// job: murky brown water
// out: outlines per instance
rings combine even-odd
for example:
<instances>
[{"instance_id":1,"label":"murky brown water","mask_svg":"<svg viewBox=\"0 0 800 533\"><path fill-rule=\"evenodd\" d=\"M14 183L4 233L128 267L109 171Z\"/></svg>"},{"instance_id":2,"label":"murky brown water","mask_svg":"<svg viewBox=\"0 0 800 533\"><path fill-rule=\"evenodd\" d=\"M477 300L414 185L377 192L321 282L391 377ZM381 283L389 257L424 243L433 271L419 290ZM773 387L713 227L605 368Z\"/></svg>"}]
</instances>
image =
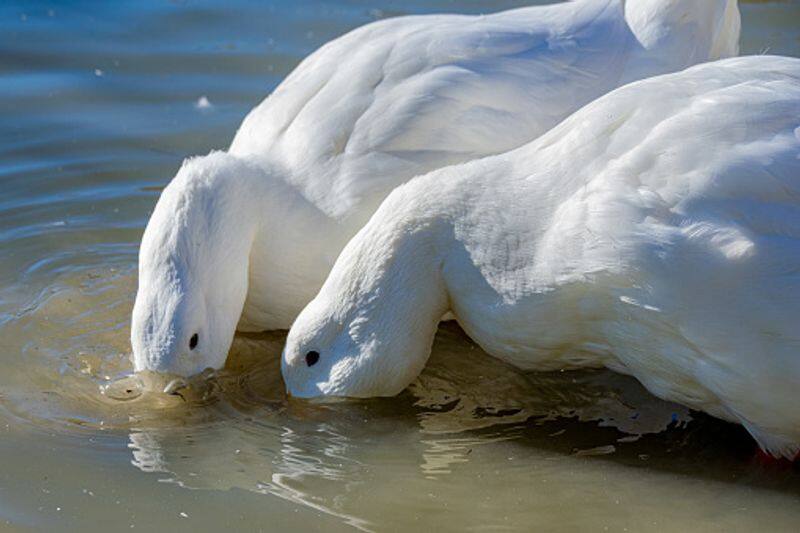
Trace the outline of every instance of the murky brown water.
<instances>
[{"instance_id":1,"label":"murky brown water","mask_svg":"<svg viewBox=\"0 0 800 533\"><path fill-rule=\"evenodd\" d=\"M0 5L0 359L0 522L12 529L199 530L235 527L247 530L402 530L414 528L450 530L796 530L800 519L800 469L754 461L755 446L742 429L652 398L632 379L606 372L524 374L487 357L452 324L441 329L430 365L418 382L398 398L357 402L312 403L285 399L279 369L281 333L237 337L227 369L175 396L141 392L134 381L116 381L130 373L128 323L134 294L136 249L150 209L183 157L227 145L242 117L306 54L328 39L375 17L439 11L481 12L516 5L512 2L287 2L226 4L225 10L206 2L148 2L116 3L73 2L68 8L55 3L6 2ZM743 3L744 51L800 55L800 1ZM212 107L195 107L204 95Z\"/></svg>"}]
</instances>

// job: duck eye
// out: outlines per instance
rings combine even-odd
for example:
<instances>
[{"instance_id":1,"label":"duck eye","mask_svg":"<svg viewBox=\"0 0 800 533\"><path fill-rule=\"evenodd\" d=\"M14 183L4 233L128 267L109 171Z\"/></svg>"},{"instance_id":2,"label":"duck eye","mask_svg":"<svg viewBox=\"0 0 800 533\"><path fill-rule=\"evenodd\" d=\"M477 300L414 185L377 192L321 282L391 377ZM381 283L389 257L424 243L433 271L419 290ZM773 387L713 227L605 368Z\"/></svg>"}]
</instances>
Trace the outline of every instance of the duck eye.
<instances>
[{"instance_id":1,"label":"duck eye","mask_svg":"<svg viewBox=\"0 0 800 533\"><path fill-rule=\"evenodd\" d=\"M305 355L306 362L309 367L312 366L317 363L320 357L320 356L319 352L315 351L310 351Z\"/></svg>"},{"instance_id":2,"label":"duck eye","mask_svg":"<svg viewBox=\"0 0 800 533\"><path fill-rule=\"evenodd\" d=\"M190 339L189 344L190 349L193 350L198 344L199 339L197 333L194 333Z\"/></svg>"}]
</instances>

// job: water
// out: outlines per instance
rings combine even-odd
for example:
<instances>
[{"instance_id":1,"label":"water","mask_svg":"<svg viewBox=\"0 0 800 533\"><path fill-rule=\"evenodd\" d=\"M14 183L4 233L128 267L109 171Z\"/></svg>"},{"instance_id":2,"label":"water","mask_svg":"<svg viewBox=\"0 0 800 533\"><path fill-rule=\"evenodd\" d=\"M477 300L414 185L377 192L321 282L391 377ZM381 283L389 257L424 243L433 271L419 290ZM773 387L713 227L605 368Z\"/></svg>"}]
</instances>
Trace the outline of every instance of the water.
<instances>
[{"instance_id":1,"label":"water","mask_svg":"<svg viewBox=\"0 0 800 533\"><path fill-rule=\"evenodd\" d=\"M226 146L244 115L314 48L351 28L380 17L442 11L476 13L519 5L514 2L420 0L376 3L345 0L306 3L194 2L149 0L141 2L3 2L0 6L0 359L0 523L11 529L172 529L319 530L439 528L443 530L795 530L800 517L800 469L755 461L753 443L742 429L652 398L633 380L607 372L523 374L485 356L452 325L441 330L429 369L410 389L395 399L321 404L285 400L278 370L281 333L237 337L227 369L204 385L196 384L179 397L139 393L125 381L101 389L130 372L128 326L134 294L137 245L158 193L186 156ZM743 51L800 55L800 1L743 3Z\"/></svg>"}]
</instances>

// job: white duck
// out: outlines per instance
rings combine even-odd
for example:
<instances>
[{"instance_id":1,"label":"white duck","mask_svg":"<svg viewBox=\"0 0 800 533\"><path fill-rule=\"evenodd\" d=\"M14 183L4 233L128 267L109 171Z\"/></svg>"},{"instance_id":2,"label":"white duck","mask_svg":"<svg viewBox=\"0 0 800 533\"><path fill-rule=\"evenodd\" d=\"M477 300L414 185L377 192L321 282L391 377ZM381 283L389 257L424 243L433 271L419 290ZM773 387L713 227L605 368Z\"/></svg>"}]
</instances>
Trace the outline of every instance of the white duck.
<instances>
[{"instance_id":1,"label":"white duck","mask_svg":"<svg viewBox=\"0 0 800 533\"><path fill-rule=\"evenodd\" d=\"M140 251L139 288L131 320L135 370L149 369L186 375L223 365L237 325L242 330L286 329L319 288L339 252L394 187L417 175L451 164L506 151L534 139L582 105L628 81L737 53L739 15L736 0L582 0L560 5L525 8L482 17L448 15L404 17L377 22L358 29L326 45L309 57L244 121L228 152L218 152L186 161L162 195L147 226Z\"/></svg>"},{"instance_id":2,"label":"white duck","mask_svg":"<svg viewBox=\"0 0 800 533\"><path fill-rule=\"evenodd\" d=\"M600 365L635 376L655 395L744 425L764 449L777 456L794 457L800 444L800 146L800 59L760 56L724 60L630 84L595 101L534 142L509 153L435 171L395 189L343 251L318 295L300 314L289 333L283 359L284 379L292 396L392 396L408 385L424 368L440 316L451 310L467 333L489 353L520 368L542 370Z\"/></svg>"}]
</instances>

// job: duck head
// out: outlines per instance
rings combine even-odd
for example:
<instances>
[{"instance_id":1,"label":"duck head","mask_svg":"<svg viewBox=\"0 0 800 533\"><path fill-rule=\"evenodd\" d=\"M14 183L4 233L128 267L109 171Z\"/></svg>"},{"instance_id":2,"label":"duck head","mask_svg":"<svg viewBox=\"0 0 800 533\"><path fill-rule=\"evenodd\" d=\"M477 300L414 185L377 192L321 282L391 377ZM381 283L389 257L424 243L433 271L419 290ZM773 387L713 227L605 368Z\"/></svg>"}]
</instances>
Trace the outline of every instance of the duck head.
<instances>
[{"instance_id":1,"label":"duck head","mask_svg":"<svg viewBox=\"0 0 800 533\"><path fill-rule=\"evenodd\" d=\"M289 394L304 398L329 396L358 397L391 396L400 392L418 376L427 362L439 320L447 309L447 299L436 244L436 228L423 220L400 213L406 200L395 191L367 224L344 248L317 296L306 306L295 321L288 335L282 358L282 372Z\"/></svg>"},{"instance_id":2,"label":"duck head","mask_svg":"<svg viewBox=\"0 0 800 533\"><path fill-rule=\"evenodd\" d=\"M148 223L142 240L139 257L139 284L132 316L131 335L135 371L148 370L185 376L195 375L206 368L223 367L244 303L248 286L248 259L257 225L252 216L258 210L250 209L246 182L260 172L227 153L213 152L209 155L187 160L162 194Z\"/></svg>"}]
</instances>

